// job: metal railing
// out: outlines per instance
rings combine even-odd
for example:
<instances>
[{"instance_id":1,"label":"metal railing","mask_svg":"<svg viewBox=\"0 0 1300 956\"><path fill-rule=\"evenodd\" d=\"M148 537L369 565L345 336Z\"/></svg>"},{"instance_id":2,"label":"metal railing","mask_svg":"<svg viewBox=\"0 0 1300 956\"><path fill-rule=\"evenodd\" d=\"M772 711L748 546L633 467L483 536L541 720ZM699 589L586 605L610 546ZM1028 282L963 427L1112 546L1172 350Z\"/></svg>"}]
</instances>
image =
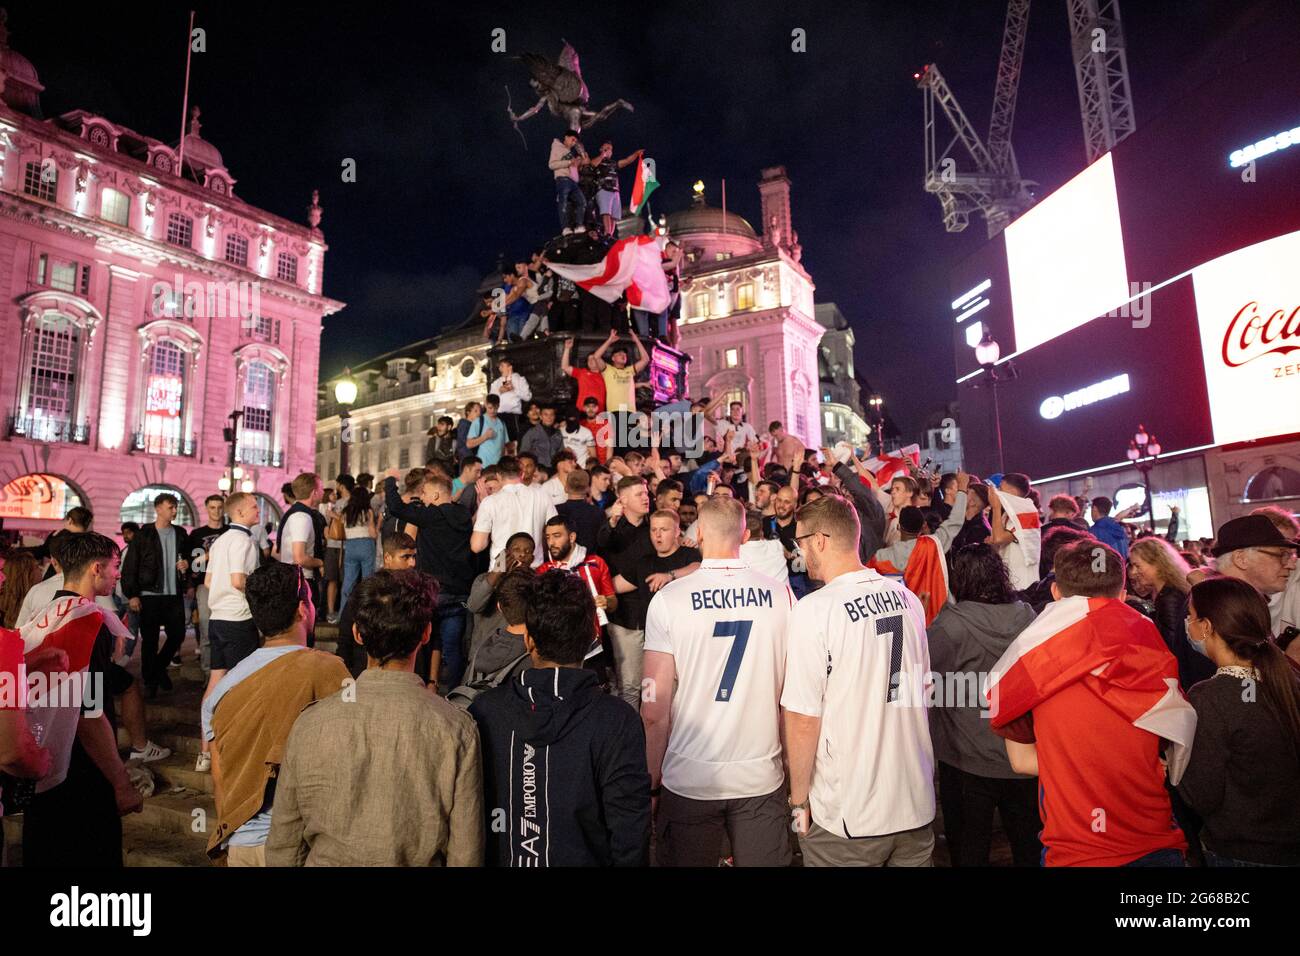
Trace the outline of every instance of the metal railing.
<instances>
[{"instance_id":1,"label":"metal railing","mask_svg":"<svg viewBox=\"0 0 1300 956\"><path fill-rule=\"evenodd\" d=\"M283 452L278 449L245 448L237 446L235 455L237 463L277 468L283 467Z\"/></svg>"},{"instance_id":2,"label":"metal railing","mask_svg":"<svg viewBox=\"0 0 1300 956\"><path fill-rule=\"evenodd\" d=\"M134 433L132 447L134 451L148 454L170 456L193 457L195 453L195 441L191 438L175 438L151 435L138 431Z\"/></svg>"},{"instance_id":3,"label":"metal railing","mask_svg":"<svg viewBox=\"0 0 1300 956\"><path fill-rule=\"evenodd\" d=\"M18 415L9 415L6 432L7 437L20 437L39 442L88 444L91 424L89 418L80 423L69 420L46 416Z\"/></svg>"}]
</instances>

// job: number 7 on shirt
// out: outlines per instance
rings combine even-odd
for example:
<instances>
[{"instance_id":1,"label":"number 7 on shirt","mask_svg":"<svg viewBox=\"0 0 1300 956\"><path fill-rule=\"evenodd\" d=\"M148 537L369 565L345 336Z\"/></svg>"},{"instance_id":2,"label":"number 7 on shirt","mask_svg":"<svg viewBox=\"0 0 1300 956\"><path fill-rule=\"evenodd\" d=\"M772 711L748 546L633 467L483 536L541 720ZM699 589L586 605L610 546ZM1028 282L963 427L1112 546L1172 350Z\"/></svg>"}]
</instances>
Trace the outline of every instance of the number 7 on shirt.
<instances>
[{"instance_id":1,"label":"number 7 on shirt","mask_svg":"<svg viewBox=\"0 0 1300 956\"><path fill-rule=\"evenodd\" d=\"M752 621L717 621L713 633L713 637L734 637L733 643L725 665L715 701L728 702L731 698L735 683L745 651L752 627Z\"/></svg>"}]
</instances>

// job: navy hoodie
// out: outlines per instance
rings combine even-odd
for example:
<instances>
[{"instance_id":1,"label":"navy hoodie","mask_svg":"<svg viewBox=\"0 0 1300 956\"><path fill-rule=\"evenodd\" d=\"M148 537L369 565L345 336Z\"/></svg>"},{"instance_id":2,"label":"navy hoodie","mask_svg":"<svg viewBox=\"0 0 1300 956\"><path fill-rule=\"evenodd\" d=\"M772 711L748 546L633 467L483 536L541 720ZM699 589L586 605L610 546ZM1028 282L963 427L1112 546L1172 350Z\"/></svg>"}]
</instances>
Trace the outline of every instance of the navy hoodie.
<instances>
[{"instance_id":1,"label":"navy hoodie","mask_svg":"<svg viewBox=\"0 0 1300 956\"><path fill-rule=\"evenodd\" d=\"M603 693L594 673L581 668L528 668L515 680L477 696L469 710L479 727L483 758L487 864L501 866L645 866L648 862L651 804L644 731L639 715L626 701Z\"/></svg>"}]
</instances>

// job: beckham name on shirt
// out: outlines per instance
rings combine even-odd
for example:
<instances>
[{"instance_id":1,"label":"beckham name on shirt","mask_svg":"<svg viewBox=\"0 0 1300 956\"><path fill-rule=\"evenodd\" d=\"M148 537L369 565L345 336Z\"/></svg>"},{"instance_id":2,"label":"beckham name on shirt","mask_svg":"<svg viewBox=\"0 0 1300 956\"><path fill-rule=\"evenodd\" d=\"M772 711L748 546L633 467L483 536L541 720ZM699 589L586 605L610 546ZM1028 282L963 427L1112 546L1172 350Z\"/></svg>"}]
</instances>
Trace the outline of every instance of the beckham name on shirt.
<instances>
[{"instance_id":1,"label":"beckham name on shirt","mask_svg":"<svg viewBox=\"0 0 1300 956\"><path fill-rule=\"evenodd\" d=\"M901 592L894 590L886 590L867 594L843 604L851 622L856 622L867 617L893 611L905 611L907 607L906 600Z\"/></svg>"},{"instance_id":2,"label":"beckham name on shirt","mask_svg":"<svg viewBox=\"0 0 1300 956\"><path fill-rule=\"evenodd\" d=\"M753 607L773 608L773 598L770 589L752 588L715 588L691 593L692 610L711 609L727 609Z\"/></svg>"}]
</instances>

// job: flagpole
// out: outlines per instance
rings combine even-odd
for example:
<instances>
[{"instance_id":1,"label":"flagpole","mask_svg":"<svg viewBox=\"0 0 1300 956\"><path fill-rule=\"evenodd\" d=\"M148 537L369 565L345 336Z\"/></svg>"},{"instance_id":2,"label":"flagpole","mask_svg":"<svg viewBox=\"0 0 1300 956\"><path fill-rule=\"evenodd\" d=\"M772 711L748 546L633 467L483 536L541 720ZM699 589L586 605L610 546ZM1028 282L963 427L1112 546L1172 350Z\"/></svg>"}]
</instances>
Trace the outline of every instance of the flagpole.
<instances>
[{"instance_id":1,"label":"flagpole","mask_svg":"<svg viewBox=\"0 0 1300 956\"><path fill-rule=\"evenodd\" d=\"M726 207L726 192L725 177L721 184L722 206L722 230L724 234L727 232Z\"/></svg>"},{"instance_id":2,"label":"flagpole","mask_svg":"<svg viewBox=\"0 0 1300 956\"><path fill-rule=\"evenodd\" d=\"M186 121L188 109L188 92L190 81L193 30L195 11L191 10L190 15L189 29L187 33L186 44L187 51L179 147L177 174L183 176L186 129Z\"/></svg>"}]
</instances>

